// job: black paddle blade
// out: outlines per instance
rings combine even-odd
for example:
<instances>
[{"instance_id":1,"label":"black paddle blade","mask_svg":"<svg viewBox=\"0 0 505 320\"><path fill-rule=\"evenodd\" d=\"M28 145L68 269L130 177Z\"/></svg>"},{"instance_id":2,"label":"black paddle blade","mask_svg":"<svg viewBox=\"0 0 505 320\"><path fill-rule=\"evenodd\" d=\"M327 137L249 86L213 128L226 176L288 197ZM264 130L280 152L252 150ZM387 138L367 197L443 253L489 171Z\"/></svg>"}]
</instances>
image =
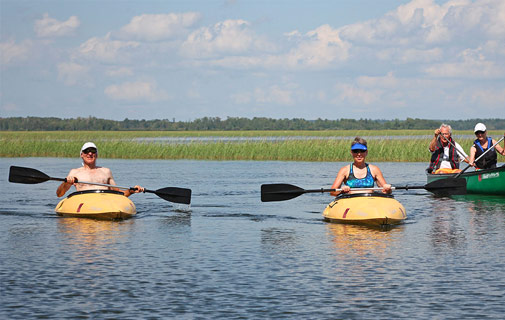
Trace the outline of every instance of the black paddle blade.
<instances>
[{"instance_id":1,"label":"black paddle blade","mask_svg":"<svg viewBox=\"0 0 505 320\"><path fill-rule=\"evenodd\" d=\"M17 183L30 184L36 184L44 182L52 179L42 172L35 169L15 166L11 166L9 173L9 182Z\"/></svg>"},{"instance_id":2,"label":"black paddle blade","mask_svg":"<svg viewBox=\"0 0 505 320\"><path fill-rule=\"evenodd\" d=\"M295 198L299 196L305 192L305 190L296 186L288 184L262 184L261 187L261 202L282 201L287 200Z\"/></svg>"},{"instance_id":3,"label":"black paddle blade","mask_svg":"<svg viewBox=\"0 0 505 320\"><path fill-rule=\"evenodd\" d=\"M464 195L467 193L466 184L466 178L445 178L443 179L435 180L425 185L425 189L438 195Z\"/></svg>"},{"instance_id":4,"label":"black paddle blade","mask_svg":"<svg viewBox=\"0 0 505 320\"><path fill-rule=\"evenodd\" d=\"M171 202L185 204L190 204L191 200L191 193L192 193L191 189L171 187L163 188L155 191L147 190L146 188L145 192L149 192L154 193L161 198Z\"/></svg>"}]
</instances>

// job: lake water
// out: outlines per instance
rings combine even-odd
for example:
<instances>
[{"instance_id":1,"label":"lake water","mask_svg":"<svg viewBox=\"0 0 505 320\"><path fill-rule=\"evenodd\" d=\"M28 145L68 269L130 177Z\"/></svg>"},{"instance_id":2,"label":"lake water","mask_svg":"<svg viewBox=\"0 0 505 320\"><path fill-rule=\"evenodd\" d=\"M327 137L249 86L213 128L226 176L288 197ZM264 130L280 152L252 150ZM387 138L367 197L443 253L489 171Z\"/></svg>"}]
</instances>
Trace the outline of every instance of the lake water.
<instances>
[{"instance_id":1,"label":"lake water","mask_svg":"<svg viewBox=\"0 0 505 320\"><path fill-rule=\"evenodd\" d=\"M35 168L53 177L65 177L69 170L80 165L79 159L27 158L0 158L1 185L0 202L0 319L53 318L150 319L163 318L192 319L368 319L408 318L413 319L498 319L505 315L505 198L464 196L455 198L436 198L424 190L396 191L394 196L407 208L407 222L399 227L381 230L322 222L321 212L332 198L327 194L306 194L288 201L264 203L260 202L260 185L266 183L290 183L306 189L330 187L338 169L344 163L217 161L98 160L100 164L112 168L117 185L128 186L138 184L153 190L167 186L193 189L192 207L172 204L152 194L136 194L131 197L137 207L138 214L134 219L118 222L56 217L54 210L58 200L54 193L59 183L53 181L32 185L15 184L7 182L9 166L14 165ZM427 163L379 163L389 184L426 184L424 172Z\"/></svg>"}]
</instances>

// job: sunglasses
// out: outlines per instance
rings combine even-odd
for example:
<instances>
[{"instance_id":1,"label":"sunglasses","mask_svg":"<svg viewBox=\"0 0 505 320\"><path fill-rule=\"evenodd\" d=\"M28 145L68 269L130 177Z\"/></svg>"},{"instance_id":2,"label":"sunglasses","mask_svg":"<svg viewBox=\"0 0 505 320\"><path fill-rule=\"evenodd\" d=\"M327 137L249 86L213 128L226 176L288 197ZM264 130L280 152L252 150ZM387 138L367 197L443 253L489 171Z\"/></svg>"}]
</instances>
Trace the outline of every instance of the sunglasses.
<instances>
[{"instance_id":1,"label":"sunglasses","mask_svg":"<svg viewBox=\"0 0 505 320\"><path fill-rule=\"evenodd\" d=\"M92 154L96 154L97 153L97 149L93 148L88 148L84 150L83 149L82 153L87 154L91 152Z\"/></svg>"},{"instance_id":2,"label":"sunglasses","mask_svg":"<svg viewBox=\"0 0 505 320\"><path fill-rule=\"evenodd\" d=\"M358 149L354 149L356 150L351 150L352 153L364 153L368 150Z\"/></svg>"},{"instance_id":3,"label":"sunglasses","mask_svg":"<svg viewBox=\"0 0 505 320\"><path fill-rule=\"evenodd\" d=\"M476 131L475 134L476 135L484 134L486 132L484 131Z\"/></svg>"}]
</instances>

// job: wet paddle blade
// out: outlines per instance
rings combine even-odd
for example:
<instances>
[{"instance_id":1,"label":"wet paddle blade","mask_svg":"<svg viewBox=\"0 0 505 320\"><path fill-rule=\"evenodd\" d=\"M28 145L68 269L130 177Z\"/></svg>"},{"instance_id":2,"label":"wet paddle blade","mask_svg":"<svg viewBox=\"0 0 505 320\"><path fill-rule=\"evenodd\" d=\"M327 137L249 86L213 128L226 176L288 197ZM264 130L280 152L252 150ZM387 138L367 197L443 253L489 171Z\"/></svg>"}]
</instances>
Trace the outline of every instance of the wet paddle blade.
<instances>
[{"instance_id":1,"label":"wet paddle blade","mask_svg":"<svg viewBox=\"0 0 505 320\"><path fill-rule=\"evenodd\" d=\"M444 178L446 179L441 179L433 181L425 185L425 189L438 195L463 195L467 193L466 184L466 178Z\"/></svg>"},{"instance_id":2,"label":"wet paddle blade","mask_svg":"<svg viewBox=\"0 0 505 320\"><path fill-rule=\"evenodd\" d=\"M14 166L11 166L9 173L9 182L27 184L36 184L44 182L52 179L42 172L38 170L30 168Z\"/></svg>"},{"instance_id":3,"label":"wet paddle blade","mask_svg":"<svg viewBox=\"0 0 505 320\"><path fill-rule=\"evenodd\" d=\"M189 205L191 201L191 193L192 193L191 189L172 187L165 188L159 189L155 191L147 190L146 188L145 192L155 193L156 195L165 200L176 203L187 204Z\"/></svg>"},{"instance_id":4,"label":"wet paddle blade","mask_svg":"<svg viewBox=\"0 0 505 320\"><path fill-rule=\"evenodd\" d=\"M306 192L305 190L296 186L288 184L262 184L261 187L261 202L282 201L292 199L297 197Z\"/></svg>"}]
</instances>

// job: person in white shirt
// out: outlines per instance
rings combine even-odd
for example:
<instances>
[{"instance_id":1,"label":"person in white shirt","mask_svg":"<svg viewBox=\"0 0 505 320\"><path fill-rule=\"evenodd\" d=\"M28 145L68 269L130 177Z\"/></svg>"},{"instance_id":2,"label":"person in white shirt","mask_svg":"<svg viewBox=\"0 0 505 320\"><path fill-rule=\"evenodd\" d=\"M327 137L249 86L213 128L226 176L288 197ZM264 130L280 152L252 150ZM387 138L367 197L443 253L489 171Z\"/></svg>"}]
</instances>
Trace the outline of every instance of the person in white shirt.
<instances>
[{"instance_id":1,"label":"person in white shirt","mask_svg":"<svg viewBox=\"0 0 505 320\"><path fill-rule=\"evenodd\" d=\"M452 139L452 129L450 125L446 124L442 124L439 128L435 130L433 139L430 141L429 149L432 154L429 166L427 170L430 173L446 172L452 170L456 173L461 161L469 163L468 156L460 145ZM439 170L441 169L447 169L445 170Z\"/></svg>"}]
</instances>

